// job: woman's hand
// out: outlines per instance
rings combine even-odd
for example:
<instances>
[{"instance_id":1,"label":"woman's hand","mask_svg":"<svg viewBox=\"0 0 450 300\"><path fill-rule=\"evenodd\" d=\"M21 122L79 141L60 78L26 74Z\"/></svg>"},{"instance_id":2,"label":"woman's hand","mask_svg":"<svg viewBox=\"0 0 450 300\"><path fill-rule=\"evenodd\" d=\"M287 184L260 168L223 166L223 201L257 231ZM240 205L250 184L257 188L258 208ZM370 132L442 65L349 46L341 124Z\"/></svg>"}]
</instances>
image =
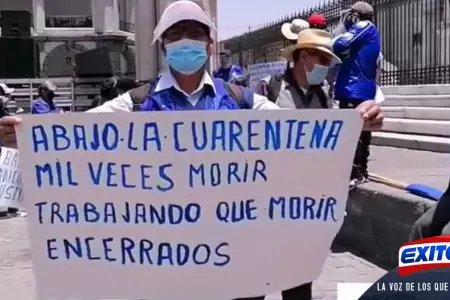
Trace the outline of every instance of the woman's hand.
<instances>
[{"instance_id":1,"label":"woman's hand","mask_svg":"<svg viewBox=\"0 0 450 300\"><path fill-rule=\"evenodd\" d=\"M21 123L21 119L15 116L6 116L0 119L0 142L1 140L3 146L13 148L17 148L17 142L15 130L15 126Z\"/></svg>"},{"instance_id":2,"label":"woman's hand","mask_svg":"<svg viewBox=\"0 0 450 300\"><path fill-rule=\"evenodd\" d=\"M384 116L380 107L380 106L375 103L375 101L366 101L355 107L360 113L364 121L363 131L373 131L380 130L383 124Z\"/></svg>"}]
</instances>

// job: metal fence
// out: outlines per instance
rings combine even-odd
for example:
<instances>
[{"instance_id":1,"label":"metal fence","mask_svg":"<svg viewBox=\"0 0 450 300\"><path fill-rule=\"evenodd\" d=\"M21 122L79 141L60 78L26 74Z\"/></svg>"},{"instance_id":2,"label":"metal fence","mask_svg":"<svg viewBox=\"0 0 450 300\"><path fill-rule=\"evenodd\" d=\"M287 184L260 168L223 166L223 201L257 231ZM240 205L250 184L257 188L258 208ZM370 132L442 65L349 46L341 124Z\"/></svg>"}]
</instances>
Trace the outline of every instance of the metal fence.
<instances>
[{"instance_id":1,"label":"metal fence","mask_svg":"<svg viewBox=\"0 0 450 300\"><path fill-rule=\"evenodd\" d=\"M405 85L450 83L450 0L373 0L368 1L375 9L375 22L380 33L383 56L381 81L385 85ZM277 51L287 45L281 33L281 25L295 18L307 19L310 14L317 13L324 15L328 21L328 30L331 32L336 28L341 12L358 0L330 0L315 7L285 17L267 24L256 30L227 40L223 42L223 47L232 51L234 60L244 66L256 63L276 61Z\"/></svg>"},{"instance_id":2,"label":"metal fence","mask_svg":"<svg viewBox=\"0 0 450 300\"><path fill-rule=\"evenodd\" d=\"M79 16L46 16L46 27L49 28L88 28L93 27L93 21L92 16L85 15Z\"/></svg>"},{"instance_id":3,"label":"metal fence","mask_svg":"<svg viewBox=\"0 0 450 300\"><path fill-rule=\"evenodd\" d=\"M123 20L119 21L119 29L123 31L125 31L131 33L135 33L135 24L130 22L122 21Z\"/></svg>"},{"instance_id":4,"label":"metal fence","mask_svg":"<svg viewBox=\"0 0 450 300\"><path fill-rule=\"evenodd\" d=\"M38 87L46 81L49 80L57 86L56 97L54 100L56 106L72 112L79 111L84 111L88 109L92 102L95 96L99 95L101 83L107 78L85 78L59 77L61 78L6 79L0 79L0 83L5 83L10 87L16 88L12 94L12 100L8 102L7 106L10 111L14 112L19 108L23 109L27 114L31 109L32 101L38 97Z\"/></svg>"}]
</instances>

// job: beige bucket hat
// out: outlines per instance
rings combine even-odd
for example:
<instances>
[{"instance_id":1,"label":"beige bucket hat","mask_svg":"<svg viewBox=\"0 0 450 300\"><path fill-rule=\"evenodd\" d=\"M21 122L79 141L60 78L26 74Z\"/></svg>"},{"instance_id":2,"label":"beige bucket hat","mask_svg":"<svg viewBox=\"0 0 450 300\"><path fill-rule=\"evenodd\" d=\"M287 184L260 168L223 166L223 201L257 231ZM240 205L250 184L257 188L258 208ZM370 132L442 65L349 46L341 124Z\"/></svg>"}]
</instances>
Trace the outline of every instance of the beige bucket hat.
<instances>
[{"instance_id":1,"label":"beige bucket hat","mask_svg":"<svg viewBox=\"0 0 450 300\"><path fill-rule=\"evenodd\" d=\"M298 36L298 35L301 31L310 27L308 22L304 20L300 19L294 19L292 22L288 23L284 23L281 28L281 31L284 37L289 40L297 40Z\"/></svg>"},{"instance_id":2,"label":"beige bucket hat","mask_svg":"<svg viewBox=\"0 0 450 300\"><path fill-rule=\"evenodd\" d=\"M298 49L312 49L320 51L331 56L333 65L342 63L340 59L333 53L332 48L332 40L330 34L326 31L318 29L305 29L299 33L296 45L287 46L284 50L282 56L286 58L289 62L293 62L293 52Z\"/></svg>"}]
</instances>

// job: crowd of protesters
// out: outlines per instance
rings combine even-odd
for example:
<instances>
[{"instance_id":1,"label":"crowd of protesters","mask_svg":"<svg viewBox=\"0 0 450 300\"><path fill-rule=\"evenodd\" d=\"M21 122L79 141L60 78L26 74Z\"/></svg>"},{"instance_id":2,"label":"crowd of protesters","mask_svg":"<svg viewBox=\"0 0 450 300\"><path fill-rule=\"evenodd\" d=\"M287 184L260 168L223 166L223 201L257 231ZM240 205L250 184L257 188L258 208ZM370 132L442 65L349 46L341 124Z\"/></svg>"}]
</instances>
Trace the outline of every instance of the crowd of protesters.
<instances>
[{"instance_id":1,"label":"crowd of protesters","mask_svg":"<svg viewBox=\"0 0 450 300\"><path fill-rule=\"evenodd\" d=\"M90 106L90 109L103 105L106 102L114 99L119 95L121 95L138 86L137 82L131 78L127 77L113 77L102 81L100 89L100 93L94 97ZM64 109L55 103L55 98L58 94L58 87L52 82L47 80L38 87L37 96L31 103L31 114L41 114L64 113ZM0 83L0 118L13 114L8 110L8 104L12 99L15 89L9 86L4 83ZM0 218L5 217L5 216L18 213L18 209L13 207L3 208L0 207ZM17 108L14 114L19 114L25 111L21 108ZM1 144L4 144L0 139Z\"/></svg>"},{"instance_id":2,"label":"crowd of protesters","mask_svg":"<svg viewBox=\"0 0 450 300\"><path fill-rule=\"evenodd\" d=\"M289 62L285 73L268 77L261 81L256 88L257 93L263 95L281 107L292 108L328 108L338 101L340 109L354 109L368 100L375 99L377 88L377 70L380 65L381 50L379 33L373 21L374 11L371 5L365 2L357 2L349 9L342 12L340 23L331 41L331 34L326 32L327 24L326 18L319 14L311 14L307 20L295 19L291 22L282 25L281 32L284 38L289 41L290 46L280 50L278 59ZM350 188L368 181L368 163L370 151L371 131L362 131L356 152L350 182ZM231 63L231 51L225 50L220 55L221 67L213 73L215 77L231 82L231 78L236 78L242 74L242 68ZM329 47L328 56L320 56Z\"/></svg>"}]
</instances>

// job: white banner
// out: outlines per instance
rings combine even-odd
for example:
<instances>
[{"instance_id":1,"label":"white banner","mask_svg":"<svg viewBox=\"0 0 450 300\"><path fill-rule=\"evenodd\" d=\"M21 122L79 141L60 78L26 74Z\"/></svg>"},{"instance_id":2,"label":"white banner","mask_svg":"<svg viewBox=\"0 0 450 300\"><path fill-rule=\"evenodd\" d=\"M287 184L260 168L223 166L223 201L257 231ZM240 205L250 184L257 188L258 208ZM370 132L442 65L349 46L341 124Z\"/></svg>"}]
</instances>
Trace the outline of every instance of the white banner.
<instances>
[{"instance_id":1,"label":"white banner","mask_svg":"<svg viewBox=\"0 0 450 300\"><path fill-rule=\"evenodd\" d=\"M287 66L287 62L278 61L278 62L263 63L250 65L248 67L250 79L250 87L254 88L261 80L269 76L281 74L285 73Z\"/></svg>"},{"instance_id":2,"label":"white banner","mask_svg":"<svg viewBox=\"0 0 450 300\"><path fill-rule=\"evenodd\" d=\"M348 193L348 182L354 154L362 123L358 113L352 110L279 110L261 111L212 112L208 111L159 113L76 114L44 116L23 116L23 123L17 128L25 197L38 295L38 299L79 300L104 299L194 299L198 300L229 299L268 294L315 280L319 275L333 240L342 224Z\"/></svg>"},{"instance_id":3,"label":"white banner","mask_svg":"<svg viewBox=\"0 0 450 300\"><path fill-rule=\"evenodd\" d=\"M1 147L0 164L0 207L8 208L6 207L18 208L22 206L22 198L21 177L19 167L19 158L18 151L14 149L3 147Z\"/></svg>"}]
</instances>

